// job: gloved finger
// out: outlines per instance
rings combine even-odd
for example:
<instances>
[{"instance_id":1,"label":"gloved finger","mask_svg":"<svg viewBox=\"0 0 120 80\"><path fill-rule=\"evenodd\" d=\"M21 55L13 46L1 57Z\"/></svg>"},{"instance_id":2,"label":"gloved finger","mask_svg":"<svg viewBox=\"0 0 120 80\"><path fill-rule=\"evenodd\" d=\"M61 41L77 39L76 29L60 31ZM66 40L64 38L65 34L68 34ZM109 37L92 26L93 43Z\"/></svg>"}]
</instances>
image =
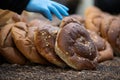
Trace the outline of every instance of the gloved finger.
<instances>
[{"instance_id":1,"label":"gloved finger","mask_svg":"<svg viewBox=\"0 0 120 80\"><path fill-rule=\"evenodd\" d=\"M49 11L53 12L61 21L63 17L62 16L59 12L54 6L51 5L47 7L51 10Z\"/></svg>"},{"instance_id":2,"label":"gloved finger","mask_svg":"<svg viewBox=\"0 0 120 80\"><path fill-rule=\"evenodd\" d=\"M42 12L45 17L47 17L51 22L52 18L52 15L49 9L47 8Z\"/></svg>"},{"instance_id":3,"label":"gloved finger","mask_svg":"<svg viewBox=\"0 0 120 80\"><path fill-rule=\"evenodd\" d=\"M67 16L69 15L67 11L65 10L60 6L56 4L51 4L54 6L55 6L62 15Z\"/></svg>"},{"instance_id":4,"label":"gloved finger","mask_svg":"<svg viewBox=\"0 0 120 80\"><path fill-rule=\"evenodd\" d=\"M56 2L51 2L54 4L61 6L64 10L69 11L69 10L70 9L65 6Z\"/></svg>"}]
</instances>

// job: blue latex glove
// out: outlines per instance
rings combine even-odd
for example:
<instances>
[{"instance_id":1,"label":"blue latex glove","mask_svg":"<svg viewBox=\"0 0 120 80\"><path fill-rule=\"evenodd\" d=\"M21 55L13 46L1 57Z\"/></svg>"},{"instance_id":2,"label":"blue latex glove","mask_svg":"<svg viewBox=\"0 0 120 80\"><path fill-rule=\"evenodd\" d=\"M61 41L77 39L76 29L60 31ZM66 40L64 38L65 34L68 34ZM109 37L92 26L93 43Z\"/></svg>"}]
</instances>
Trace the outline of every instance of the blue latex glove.
<instances>
[{"instance_id":1,"label":"blue latex glove","mask_svg":"<svg viewBox=\"0 0 120 80\"><path fill-rule=\"evenodd\" d=\"M64 16L68 16L69 15L67 11L70 10L65 6L63 5L53 1L49 0L30 0L30 1L27 6L26 9L26 10L34 12L39 12L43 14L45 16L50 20L52 20L52 14L51 13L55 14L60 20L63 18L62 15Z\"/></svg>"}]
</instances>

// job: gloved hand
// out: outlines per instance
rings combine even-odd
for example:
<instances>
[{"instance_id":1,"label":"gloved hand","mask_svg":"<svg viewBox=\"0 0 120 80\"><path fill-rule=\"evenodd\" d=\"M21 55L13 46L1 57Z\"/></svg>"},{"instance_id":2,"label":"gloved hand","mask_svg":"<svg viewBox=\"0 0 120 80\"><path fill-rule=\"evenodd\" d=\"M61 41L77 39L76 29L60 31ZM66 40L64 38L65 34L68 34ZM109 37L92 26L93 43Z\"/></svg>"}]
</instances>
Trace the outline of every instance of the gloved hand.
<instances>
[{"instance_id":1,"label":"gloved hand","mask_svg":"<svg viewBox=\"0 0 120 80\"><path fill-rule=\"evenodd\" d=\"M63 5L53 1L49 0L30 0L30 1L27 6L26 9L26 10L34 12L39 12L43 14L45 16L50 20L52 20L52 14L51 13L55 14L60 20L63 18L62 15L64 16L68 16L69 15L67 11L70 10L65 6Z\"/></svg>"}]
</instances>

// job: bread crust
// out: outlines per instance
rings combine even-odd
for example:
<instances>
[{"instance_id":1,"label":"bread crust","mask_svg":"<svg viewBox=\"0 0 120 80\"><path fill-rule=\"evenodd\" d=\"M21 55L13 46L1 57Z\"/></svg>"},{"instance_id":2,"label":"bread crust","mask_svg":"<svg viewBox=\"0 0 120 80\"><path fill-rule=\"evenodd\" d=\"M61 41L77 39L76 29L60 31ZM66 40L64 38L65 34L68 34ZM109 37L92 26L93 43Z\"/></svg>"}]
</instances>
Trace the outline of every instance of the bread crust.
<instances>
[{"instance_id":1,"label":"bread crust","mask_svg":"<svg viewBox=\"0 0 120 80\"><path fill-rule=\"evenodd\" d=\"M27 63L27 60L16 47L11 34L11 30L14 24L9 24L5 26L4 26L1 31L0 34L0 47L2 56L9 62L11 63L18 64L23 64Z\"/></svg>"},{"instance_id":2,"label":"bread crust","mask_svg":"<svg viewBox=\"0 0 120 80\"><path fill-rule=\"evenodd\" d=\"M115 53L115 55L120 56L120 36L119 38L120 34L120 21L119 23L120 19L119 18L114 16L111 16L107 18L102 21L101 32L101 36L107 40L111 45Z\"/></svg>"},{"instance_id":3,"label":"bread crust","mask_svg":"<svg viewBox=\"0 0 120 80\"><path fill-rule=\"evenodd\" d=\"M27 23L22 22L18 22L14 24L14 27L12 27L12 36L17 47L25 57L29 60L34 63L45 64L47 64L46 60L40 55L39 54L35 47L34 42L34 34L35 30L39 27L38 26L30 25L25 24Z\"/></svg>"},{"instance_id":4,"label":"bread crust","mask_svg":"<svg viewBox=\"0 0 120 80\"><path fill-rule=\"evenodd\" d=\"M82 24L78 23L80 22L72 21L71 22L67 21L70 23L68 23L63 26L61 26L61 28L58 33L57 36L55 47L55 50L58 56L64 61L71 67L77 70L88 69L94 69L96 67L97 55L97 50L92 40L89 35L89 34ZM63 21L65 21L64 19Z\"/></svg>"},{"instance_id":5,"label":"bread crust","mask_svg":"<svg viewBox=\"0 0 120 80\"><path fill-rule=\"evenodd\" d=\"M35 44L38 51L41 55L51 63L56 65L57 66L62 67L66 67L67 66L64 61L62 61L56 53L55 50L55 46L56 36L59 29L58 27L52 26L53 25L46 23L48 24L44 23L46 24L39 25L39 29L37 30L35 34L35 39L34 37L35 41Z\"/></svg>"},{"instance_id":6,"label":"bread crust","mask_svg":"<svg viewBox=\"0 0 120 80\"><path fill-rule=\"evenodd\" d=\"M100 62L113 59L114 55L113 57L113 50L109 42L103 38L101 37L96 33L92 31L88 30L88 31L90 34L90 35L96 46L99 54L98 57L98 62Z\"/></svg>"}]
</instances>

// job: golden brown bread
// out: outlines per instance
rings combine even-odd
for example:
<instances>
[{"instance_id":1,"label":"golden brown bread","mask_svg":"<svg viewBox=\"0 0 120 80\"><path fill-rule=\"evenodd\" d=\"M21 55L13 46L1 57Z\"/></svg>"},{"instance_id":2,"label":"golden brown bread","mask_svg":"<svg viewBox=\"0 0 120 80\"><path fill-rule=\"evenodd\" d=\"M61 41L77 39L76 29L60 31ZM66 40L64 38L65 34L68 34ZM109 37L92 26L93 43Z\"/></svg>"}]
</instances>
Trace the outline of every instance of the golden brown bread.
<instances>
[{"instance_id":1,"label":"golden brown bread","mask_svg":"<svg viewBox=\"0 0 120 80\"><path fill-rule=\"evenodd\" d=\"M109 17L105 18L102 20L100 32L101 32L101 36L107 40L108 40L108 32L110 27L111 21L112 23L113 17L111 16L107 16Z\"/></svg>"},{"instance_id":2,"label":"golden brown bread","mask_svg":"<svg viewBox=\"0 0 120 80\"><path fill-rule=\"evenodd\" d=\"M74 15L70 15L69 18L70 19L71 18L72 19L76 19L76 21L78 21L82 24L84 24L85 20L84 17L81 16L76 14L72 14ZM66 18L67 18L67 17L66 16Z\"/></svg>"},{"instance_id":3,"label":"golden brown bread","mask_svg":"<svg viewBox=\"0 0 120 80\"><path fill-rule=\"evenodd\" d=\"M60 25L61 28L65 26L67 24L71 22L76 22L84 25L84 20L85 22L84 18L78 15L70 15L69 17L65 17L62 21Z\"/></svg>"},{"instance_id":4,"label":"golden brown bread","mask_svg":"<svg viewBox=\"0 0 120 80\"><path fill-rule=\"evenodd\" d=\"M103 12L101 10L94 6L90 6L92 7L88 7L85 11L85 15L86 17L90 15L90 14L97 13L101 14Z\"/></svg>"},{"instance_id":5,"label":"golden brown bread","mask_svg":"<svg viewBox=\"0 0 120 80\"><path fill-rule=\"evenodd\" d=\"M89 33L97 48L99 54L98 57L98 62L100 62L108 60L113 59L113 51L111 46L109 42L108 44L108 41L99 36L98 34L92 31L88 30Z\"/></svg>"},{"instance_id":6,"label":"golden brown bread","mask_svg":"<svg viewBox=\"0 0 120 80\"><path fill-rule=\"evenodd\" d=\"M53 26L49 24L44 24L46 25L42 24L39 24L39 28L36 32L35 35L35 39L34 37L35 41L35 44L38 51L43 57L53 64L54 64L60 67L65 67L66 65L59 57L56 53L55 50L54 46L55 47L56 36L59 29L58 27Z\"/></svg>"},{"instance_id":7,"label":"golden brown bread","mask_svg":"<svg viewBox=\"0 0 120 80\"><path fill-rule=\"evenodd\" d=\"M22 17L22 16L18 14L14 14L7 22L8 24L12 23L21 22L26 22L25 17Z\"/></svg>"},{"instance_id":8,"label":"golden brown bread","mask_svg":"<svg viewBox=\"0 0 120 80\"><path fill-rule=\"evenodd\" d=\"M11 18L12 18L13 15L17 13L15 13L13 12L8 10L4 10L0 9L0 27L2 27L6 25L8 20Z\"/></svg>"},{"instance_id":9,"label":"golden brown bread","mask_svg":"<svg viewBox=\"0 0 120 80\"><path fill-rule=\"evenodd\" d=\"M58 33L57 36L55 47L55 50L58 56L71 67L77 70L88 69L93 69L96 67L97 57L97 53L98 55L97 49L95 45L89 35L89 34L82 24L78 23L79 22L72 21L66 24L66 22L65 21L69 20L68 19L68 17L67 20L65 20L66 18L64 18L63 21L64 23L60 23L65 26L61 26L61 28ZM71 18L70 19L71 21Z\"/></svg>"},{"instance_id":10,"label":"golden brown bread","mask_svg":"<svg viewBox=\"0 0 120 80\"><path fill-rule=\"evenodd\" d=\"M85 27L90 30L95 32L100 35L101 34L100 29L101 29L102 21L110 16L110 14L103 12L98 8L93 6L92 7L88 7L86 10L85 15L85 20L86 18L85 23Z\"/></svg>"},{"instance_id":11,"label":"golden brown bread","mask_svg":"<svg viewBox=\"0 0 120 80\"><path fill-rule=\"evenodd\" d=\"M30 25L28 26L26 23L22 22L18 22L14 24L14 28L13 26L11 32L12 32L12 36L17 47L21 52L24 56L32 62L34 63L47 64L47 61L40 55L39 54L35 47L34 42L34 34L35 30L39 27L38 26Z\"/></svg>"},{"instance_id":12,"label":"golden brown bread","mask_svg":"<svg viewBox=\"0 0 120 80\"><path fill-rule=\"evenodd\" d=\"M94 14L90 14L90 15L86 17L85 23L85 27L88 29L97 33L100 34L101 21L103 20L103 15L98 13L92 13Z\"/></svg>"},{"instance_id":13,"label":"golden brown bread","mask_svg":"<svg viewBox=\"0 0 120 80\"><path fill-rule=\"evenodd\" d=\"M117 56L120 56L120 36L119 38L120 34L120 21L119 23L120 19L119 18L114 16L111 16L107 18L102 21L101 32L101 36L105 38L107 40L108 40L114 50L114 51Z\"/></svg>"},{"instance_id":14,"label":"golden brown bread","mask_svg":"<svg viewBox=\"0 0 120 80\"><path fill-rule=\"evenodd\" d=\"M1 31L0 34L0 48L2 56L6 59L7 59L8 62L18 64L25 64L27 62L26 58L22 55L16 47L13 41L13 39L11 35L11 28L12 28L14 24L9 24L5 26L4 26Z\"/></svg>"},{"instance_id":15,"label":"golden brown bread","mask_svg":"<svg viewBox=\"0 0 120 80\"><path fill-rule=\"evenodd\" d=\"M119 23L120 19L119 16L115 15L117 16L114 15L114 16L99 10L98 8L92 7L90 9L89 7L86 11L86 14L85 27L90 30L95 32L107 40L111 45L114 50L115 54L118 56L120 56L120 46L119 48L120 44L120 40L119 36L120 32L120 21Z\"/></svg>"}]
</instances>

